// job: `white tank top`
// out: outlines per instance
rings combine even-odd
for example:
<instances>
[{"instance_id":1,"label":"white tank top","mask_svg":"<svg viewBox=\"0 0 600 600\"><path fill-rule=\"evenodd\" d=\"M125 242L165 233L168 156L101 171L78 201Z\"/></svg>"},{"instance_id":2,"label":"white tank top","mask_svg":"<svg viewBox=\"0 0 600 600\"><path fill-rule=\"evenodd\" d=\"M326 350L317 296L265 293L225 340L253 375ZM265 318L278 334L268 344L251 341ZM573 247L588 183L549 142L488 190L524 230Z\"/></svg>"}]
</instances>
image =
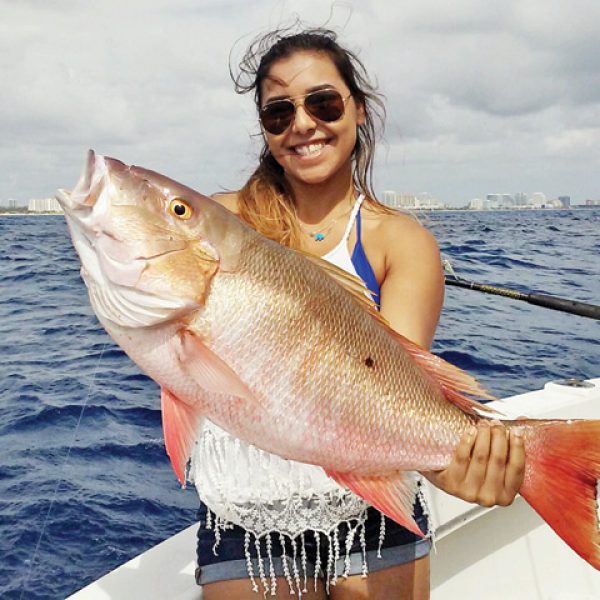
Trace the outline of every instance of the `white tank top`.
<instances>
[{"instance_id":1,"label":"white tank top","mask_svg":"<svg viewBox=\"0 0 600 600\"><path fill-rule=\"evenodd\" d=\"M259 536L269 532L279 532L294 537L303 531L312 530L328 534L342 522L362 518L368 505L365 501L337 484L320 467L284 459L239 440L209 421L205 421L198 433L192 455L189 478L195 485L201 500L216 514L218 520L232 522ZM362 193L357 199L349 217L344 234L338 245L321 258L358 277L348 249L348 239L364 197Z\"/></svg>"},{"instance_id":2,"label":"white tank top","mask_svg":"<svg viewBox=\"0 0 600 600\"><path fill-rule=\"evenodd\" d=\"M359 277L355 267L351 259L351 255L348 248L348 240L364 198L364 194L360 194L357 198L350 214L346 228L342 238L338 244L330 251L321 257L323 259L351 274Z\"/></svg>"}]
</instances>

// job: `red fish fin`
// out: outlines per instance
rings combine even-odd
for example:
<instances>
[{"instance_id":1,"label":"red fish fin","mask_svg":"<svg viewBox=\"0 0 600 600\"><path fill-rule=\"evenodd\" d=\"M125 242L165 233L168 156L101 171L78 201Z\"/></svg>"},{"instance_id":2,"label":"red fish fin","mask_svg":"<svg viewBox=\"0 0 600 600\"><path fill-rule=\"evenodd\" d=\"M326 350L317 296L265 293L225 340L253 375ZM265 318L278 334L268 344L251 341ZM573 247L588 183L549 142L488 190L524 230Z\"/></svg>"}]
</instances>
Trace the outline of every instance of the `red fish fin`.
<instances>
[{"instance_id":1,"label":"red fish fin","mask_svg":"<svg viewBox=\"0 0 600 600\"><path fill-rule=\"evenodd\" d=\"M230 366L205 345L200 338L187 330L180 330L178 337L178 343L175 348L182 369L201 387L206 391L235 396L255 401L255 397L247 386L233 370Z\"/></svg>"},{"instance_id":2,"label":"red fish fin","mask_svg":"<svg viewBox=\"0 0 600 600\"><path fill-rule=\"evenodd\" d=\"M381 476L364 476L332 471L327 471L328 475L334 479L340 485L349 489L390 518L422 538L424 534L419 528L412 516L417 488L417 479L413 473L405 471L399 471L387 477Z\"/></svg>"},{"instance_id":3,"label":"red fish fin","mask_svg":"<svg viewBox=\"0 0 600 600\"><path fill-rule=\"evenodd\" d=\"M489 394L476 379L464 371L428 351L394 331L388 326L388 331L421 368L441 387L446 399L468 414L489 416L500 415L500 412L468 396L473 396L495 401L495 397Z\"/></svg>"},{"instance_id":4,"label":"red fish fin","mask_svg":"<svg viewBox=\"0 0 600 600\"><path fill-rule=\"evenodd\" d=\"M166 450L170 458L174 470L181 484L185 487L185 466L190 456L192 447L202 418L201 406L197 403L193 405L188 404L180 400L168 390L164 386L161 390L161 408Z\"/></svg>"},{"instance_id":5,"label":"red fish fin","mask_svg":"<svg viewBox=\"0 0 600 600\"><path fill-rule=\"evenodd\" d=\"M525 440L527 460L525 477L520 493L539 514L572 549L594 567L600 570L600 540L597 484L600 477L600 421L550 421L537 426L526 432Z\"/></svg>"}]
</instances>

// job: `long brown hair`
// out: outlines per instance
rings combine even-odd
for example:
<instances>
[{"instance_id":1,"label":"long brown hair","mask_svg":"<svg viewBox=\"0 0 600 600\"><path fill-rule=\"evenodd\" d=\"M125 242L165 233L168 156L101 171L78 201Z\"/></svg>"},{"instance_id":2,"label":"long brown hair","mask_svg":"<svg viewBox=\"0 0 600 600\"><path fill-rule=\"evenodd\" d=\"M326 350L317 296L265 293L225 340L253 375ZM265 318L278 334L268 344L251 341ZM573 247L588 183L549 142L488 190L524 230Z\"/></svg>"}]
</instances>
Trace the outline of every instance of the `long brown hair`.
<instances>
[{"instance_id":1,"label":"long brown hair","mask_svg":"<svg viewBox=\"0 0 600 600\"><path fill-rule=\"evenodd\" d=\"M358 126L356 142L352 154L354 187L365 196L366 202L383 212L388 212L386 208L376 200L372 184L372 175L377 125L384 126L385 109L382 100L369 80L364 66L355 54L337 44L337 34L332 30L317 28L294 33L287 29L272 31L255 39L248 48L239 65L239 71L236 76L230 66L230 72L238 94L253 92L257 110L261 107L262 84L273 63L301 51L311 51L325 54L331 59L350 91L357 105L364 105L365 123ZM296 215L293 193L284 175L283 169L274 158L265 141L260 155L258 167L238 193L238 206L240 217L262 234L283 244L293 247L301 247L301 232Z\"/></svg>"}]
</instances>

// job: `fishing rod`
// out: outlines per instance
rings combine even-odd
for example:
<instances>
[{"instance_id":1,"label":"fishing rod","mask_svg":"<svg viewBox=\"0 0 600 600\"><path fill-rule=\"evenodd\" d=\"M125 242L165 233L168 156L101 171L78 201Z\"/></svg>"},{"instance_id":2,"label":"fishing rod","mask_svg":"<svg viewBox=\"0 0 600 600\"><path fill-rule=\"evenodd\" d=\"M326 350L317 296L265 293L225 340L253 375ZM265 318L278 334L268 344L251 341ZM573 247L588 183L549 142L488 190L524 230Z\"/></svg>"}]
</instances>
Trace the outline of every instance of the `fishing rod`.
<instances>
[{"instance_id":1,"label":"fishing rod","mask_svg":"<svg viewBox=\"0 0 600 600\"><path fill-rule=\"evenodd\" d=\"M532 292L523 292L510 288L502 287L465 280L456 274L448 260L443 261L444 270L450 273L445 276L445 285L454 286L510 298L515 300L524 301L530 304L585 317L600 320L600 305L591 304L549 295Z\"/></svg>"}]
</instances>

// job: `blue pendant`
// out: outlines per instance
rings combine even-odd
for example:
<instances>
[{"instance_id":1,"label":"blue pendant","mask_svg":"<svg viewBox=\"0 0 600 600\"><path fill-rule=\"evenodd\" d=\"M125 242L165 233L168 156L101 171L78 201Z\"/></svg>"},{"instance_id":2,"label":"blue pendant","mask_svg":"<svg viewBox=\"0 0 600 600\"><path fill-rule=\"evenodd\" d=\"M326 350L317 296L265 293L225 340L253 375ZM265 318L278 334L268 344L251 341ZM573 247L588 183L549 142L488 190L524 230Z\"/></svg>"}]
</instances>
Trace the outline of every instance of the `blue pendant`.
<instances>
[{"instance_id":1,"label":"blue pendant","mask_svg":"<svg viewBox=\"0 0 600 600\"><path fill-rule=\"evenodd\" d=\"M325 239L325 235L322 233L318 233L314 234L314 240L317 241L322 241Z\"/></svg>"}]
</instances>

